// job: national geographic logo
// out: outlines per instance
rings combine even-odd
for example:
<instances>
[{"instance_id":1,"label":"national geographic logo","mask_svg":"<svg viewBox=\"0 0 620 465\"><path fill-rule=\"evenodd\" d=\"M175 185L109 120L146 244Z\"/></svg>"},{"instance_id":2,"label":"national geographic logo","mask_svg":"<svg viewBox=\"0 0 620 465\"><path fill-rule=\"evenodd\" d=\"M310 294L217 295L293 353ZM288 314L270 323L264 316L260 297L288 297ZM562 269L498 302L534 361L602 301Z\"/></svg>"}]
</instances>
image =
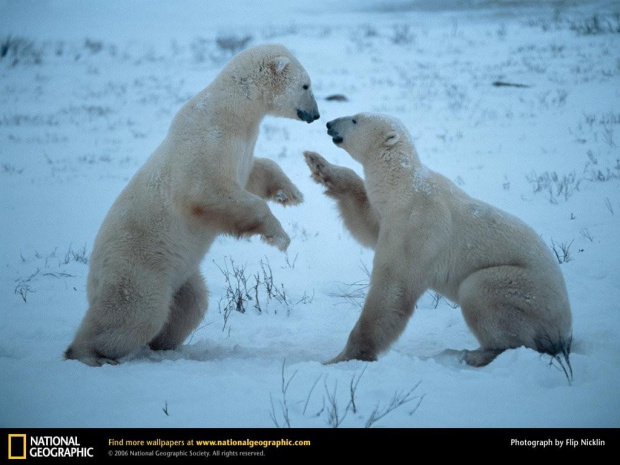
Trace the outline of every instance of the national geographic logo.
<instances>
[{"instance_id":1,"label":"national geographic logo","mask_svg":"<svg viewBox=\"0 0 620 465\"><path fill-rule=\"evenodd\" d=\"M27 449L26 440L26 434L8 434L8 459L13 460L26 460L26 447Z\"/></svg>"},{"instance_id":2,"label":"national geographic logo","mask_svg":"<svg viewBox=\"0 0 620 465\"><path fill-rule=\"evenodd\" d=\"M28 458L94 458L93 447L83 447L76 436L41 436L21 434L8 434L8 460L24 460Z\"/></svg>"}]
</instances>

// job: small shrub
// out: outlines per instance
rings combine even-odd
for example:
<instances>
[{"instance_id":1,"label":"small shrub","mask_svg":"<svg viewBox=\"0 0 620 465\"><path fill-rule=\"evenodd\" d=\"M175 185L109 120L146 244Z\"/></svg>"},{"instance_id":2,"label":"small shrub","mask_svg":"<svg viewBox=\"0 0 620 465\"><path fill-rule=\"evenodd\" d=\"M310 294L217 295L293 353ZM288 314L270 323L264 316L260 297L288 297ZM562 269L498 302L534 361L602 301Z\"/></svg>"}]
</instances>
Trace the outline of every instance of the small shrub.
<instances>
[{"instance_id":1,"label":"small shrub","mask_svg":"<svg viewBox=\"0 0 620 465\"><path fill-rule=\"evenodd\" d=\"M572 172L561 176L556 172L546 172L539 175L534 172L525 177L532 186L534 193L543 192L548 192L550 203L557 203L557 198L564 197L564 200L568 200L575 192L579 191L579 187L582 179L578 179L576 173Z\"/></svg>"},{"instance_id":2,"label":"small shrub","mask_svg":"<svg viewBox=\"0 0 620 465\"><path fill-rule=\"evenodd\" d=\"M421 382L420 380L413 388L408 391L404 391L396 392L388 405L381 407L379 403L377 404L366 422L366 428L370 428L378 421L383 418L388 414L400 407L416 399L418 400L416 405L409 413L410 416L418 409L424 397L424 395L417 397L412 395Z\"/></svg>"},{"instance_id":3,"label":"small shrub","mask_svg":"<svg viewBox=\"0 0 620 465\"><path fill-rule=\"evenodd\" d=\"M95 41L88 39L86 39L84 45L84 46L92 55L99 53L103 48L103 42L99 41Z\"/></svg>"},{"instance_id":4,"label":"small shrub","mask_svg":"<svg viewBox=\"0 0 620 465\"><path fill-rule=\"evenodd\" d=\"M236 36L222 36L216 38L216 44L218 48L222 51L231 55L233 55L246 48L247 44L254 38L250 35L240 37Z\"/></svg>"},{"instance_id":5,"label":"small shrub","mask_svg":"<svg viewBox=\"0 0 620 465\"><path fill-rule=\"evenodd\" d=\"M194 61L198 63L202 63L206 61L209 56L208 52L209 50L209 40L199 37L191 42L189 47Z\"/></svg>"},{"instance_id":6,"label":"small shrub","mask_svg":"<svg viewBox=\"0 0 620 465\"><path fill-rule=\"evenodd\" d=\"M63 264L67 264L73 261L84 264L88 264L89 260L85 245L81 247L81 248L77 250L73 250L71 244L65 255Z\"/></svg>"},{"instance_id":7,"label":"small shrub","mask_svg":"<svg viewBox=\"0 0 620 465\"><path fill-rule=\"evenodd\" d=\"M559 264L567 263L573 259L570 253L570 248L574 241L568 243L564 243L556 244L552 238L551 242L553 251Z\"/></svg>"},{"instance_id":8,"label":"small shrub","mask_svg":"<svg viewBox=\"0 0 620 465\"><path fill-rule=\"evenodd\" d=\"M8 174L21 174L24 170L24 168L19 168L19 169L14 166L9 164L3 163L0 167L0 172Z\"/></svg>"},{"instance_id":9,"label":"small shrub","mask_svg":"<svg viewBox=\"0 0 620 465\"><path fill-rule=\"evenodd\" d=\"M415 36L411 30L411 26L407 24L398 24L393 26L393 34L391 38L392 43L398 45L405 45L410 44L415 41Z\"/></svg>"},{"instance_id":10,"label":"small shrub","mask_svg":"<svg viewBox=\"0 0 620 465\"><path fill-rule=\"evenodd\" d=\"M614 15L607 17L601 16L598 14L594 14L593 16L581 19L571 21L570 29L580 35L595 35L620 33L620 13L615 13Z\"/></svg>"},{"instance_id":11,"label":"small shrub","mask_svg":"<svg viewBox=\"0 0 620 465\"><path fill-rule=\"evenodd\" d=\"M305 292L298 302L293 302L286 290L283 283L277 284L274 280L272 268L267 259L259 261L259 269L253 275L246 270L246 265L239 265L231 258L225 258L223 268L214 262L224 277L225 283L225 296L220 299L219 308L224 318L223 332L226 327L228 319L234 310L242 314L252 307L260 314L266 311L271 301L277 302L286 309L288 314L294 305L301 303L306 304L311 303L314 297L314 290L311 296ZM277 308L272 311L277 315Z\"/></svg>"},{"instance_id":12,"label":"small shrub","mask_svg":"<svg viewBox=\"0 0 620 465\"><path fill-rule=\"evenodd\" d=\"M19 64L31 64L40 65L42 61L43 50L35 45L34 41L25 38L8 36L0 41L0 61L7 61L11 67L17 66Z\"/></svg>"}]
</instances>

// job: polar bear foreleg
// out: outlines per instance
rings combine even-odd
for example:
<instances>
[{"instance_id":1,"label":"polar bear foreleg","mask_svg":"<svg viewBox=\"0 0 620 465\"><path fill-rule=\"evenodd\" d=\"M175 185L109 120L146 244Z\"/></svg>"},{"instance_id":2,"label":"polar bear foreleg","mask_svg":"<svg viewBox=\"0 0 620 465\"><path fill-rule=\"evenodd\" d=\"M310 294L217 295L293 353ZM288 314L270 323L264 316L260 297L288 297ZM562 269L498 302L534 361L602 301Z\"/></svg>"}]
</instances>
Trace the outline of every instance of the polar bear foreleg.
<instances>
[{"instance_id":1,"label":"polar bear foreleg","mask_svg":"<svg viewBox=\"0 0 620 465\"><path fill-rule=\"evenodd\" d=\"M285 174L277 163L269 159L263 158L255 158L253 166L246 187L248 191L266 200L272 200L286 206L290 206L300 204L303 200L303 195L293 183Z\"/></svg>"},{"instance_id":2,"label":"polar bear foreleg","mask_svg":"<svg viewBox=\"0 0 620 465\"><path fill-rule=\"evenodd\" d=\"M161 331L150 343L151 350L173 350L183 343L188 336L199 324L202 320L207 309L208 301L208 292L203 278L199 271L198 271L175 293L170 306L170 312L168 320Z\"/></svg>"},{"instance_id":3,"label":"polar bear foreleg","mask_svg":"<svg viewBox=\"0 0 620 465\"><path fill-rule=\"evenodd\" d=\"M351 332L344 350L336 357L328 363L334 363L353 359L366 360L376 360L379 354L387 350L392 344L403 332L414 310L416 301L428 287L423 279L423 268L419 268L420 272L410 271L412 267L411 257L406 254L400 246L394 244L391 237L384 235L379 242L375 256L369 291L359 319Z\"/></svg>"},{"instance_id":4,"label":"polar bear foreleg","mask_svg":"<svg viewBox=\"0 0 620 465\"><path fill-rule=\"evenodd\" d=\"M305 151L304 155L307 163L312 173L312 178L318 183L326 187L326 194L337 201L337 205L346 227L355 239L363 245L372 248L376 247L379 231L379 220L376 212L370 204L368 199L363 180L351 169L331 164L316 152Z\"/></svg>"},{"instance_id":5,"label":"polar bear foreleg","mask_svg":"<svg viewBox=\"0 0 620 465\"><path fill-rule=\"evenodd\" d=\"M215 187L216 196L202 196L200 200L188 199L183 199L183 210L196 222L200 223L203 227L214 230L220 233L228 234L238 237L243 237L258 234L269 244L277 247L284 252L290 243L290 239L278 220L271 212L266 202L262 199L237 185L229 184Z\"/></svg>"},{"instance_id":6,"label":"polar bear foreleg","mask_svg":"<svg viewBox=\"0 0 620 465\"><path fill-rule=\"evenodd\" d=\"M374 269L372 277L371 286L359 319L350 334L346 346L342 352L328 363L335 363L354 359L372 361L377 360L378 355L388 349L404 330L413 312L416 300L422 292L412 292L410 284L401 279L394 279L389 269Z\"/></svg>"}]
</instances>

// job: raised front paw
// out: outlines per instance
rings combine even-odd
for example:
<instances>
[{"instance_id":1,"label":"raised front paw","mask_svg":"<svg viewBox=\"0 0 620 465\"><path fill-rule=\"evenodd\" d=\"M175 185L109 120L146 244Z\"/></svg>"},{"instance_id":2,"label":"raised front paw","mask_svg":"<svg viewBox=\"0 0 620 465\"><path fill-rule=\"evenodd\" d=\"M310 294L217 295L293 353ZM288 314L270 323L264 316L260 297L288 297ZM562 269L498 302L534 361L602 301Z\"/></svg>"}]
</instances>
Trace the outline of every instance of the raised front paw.
<instances>
[{"instance_id":1,"label":"raised front paw","mask_svg":"<svg viewBox=\"0 0 620 465\"><path fill-rule=\"evenodd\" d=\"M263 240L268 244L277 247L280 251L285 252L290 244L290 237L285 233L282 235L264 235Z\"/></svg>"},{"instance_id":2,"label":"raised front paw","mask_svg":"<svg viewBox=\"0 0 620 465\"><path fill-rule=\"evenodd\" d=\"M332 187L332 175L330 171L331 164L325 160L322 156L315 152L309 151L305 151L304 153L305 160L311 171L313 180L318 183L330 188Z\"/></svg>"},{"instance_id":3,"label":"raised front paw","mask_svg":"<svg viewBox=\"0 0 620 465\"><path fill-rule=\"evenodd\" d=\"M261 232L262 239L267 243L276 247L283 252L286 251L290 243L290 238L286 232L282 228L279 222L275 217L271 217L265 224Z\"/></svg>"},{"instance_id":4,"label":"raised front paw","mask_svg":"<svg viewBox=\"0 0 620 465\"><path fill-rule=\"evenodd\" d=\"M274 194L273 199L277 202L285 206L292 206L297 205L303 202L303 195L297 188L297 187L292 184L288 186L280 189Z\"/></svg>"}]
</instances>

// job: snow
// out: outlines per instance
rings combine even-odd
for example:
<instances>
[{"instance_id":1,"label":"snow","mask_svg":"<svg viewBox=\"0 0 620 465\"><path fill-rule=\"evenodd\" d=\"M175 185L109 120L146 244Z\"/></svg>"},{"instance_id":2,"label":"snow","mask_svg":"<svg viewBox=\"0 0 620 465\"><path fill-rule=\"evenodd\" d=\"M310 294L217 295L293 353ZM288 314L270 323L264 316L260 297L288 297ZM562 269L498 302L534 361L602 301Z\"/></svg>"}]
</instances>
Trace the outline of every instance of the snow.
<instances>
[{"instance_id":1,"label":"snow","mask_svg":"<svg viewBox=\"0 0 620 465\"><path fill-rule=\"evenodd\" d=\"M0 337L0 427L268 427L285 424L285 408L292 427L327 427L330 409L339 408L341 420L349 402L351 381L358 378L355 413L349 410L339 426L364 427L375 408L383 409L396 397L408 401L372 425L376 427L620 427L619 247L620 217L620 35L608 29L618 26L618 3L603 1L575 2L473 2L391 1L296 2L119 0L84 2L77 0L20 1L0 0L0 30L18 42L20 54L0 59L0 289L2 293ZM201 265L211 293L205 322L179 350L159 353L141 349L119 364L96 369L61 358L86 310L87 258L102 219L121 189L162 140L177 109L211 81L231 54L216 43L217 38L252 36L250 43L281 42L292 50L310 73L322 118L315 125L269 117L263 124L255 153L276 160L304 194L305 202L297 207L270 206L292 238L287 256L257 239L242 241L221 237ZM324 121L363 111L380 112L402 119L412 134L422 163L452 179L469 194L524 219L552 246L568 248L570 260L562 264L574 315L573 385L550 359L525 348L505 352L487 367L476 369L460 364L446 349L473 349L478 346L457 308L425 294L401 339L377 362L322 365L341 350L359 314L373 253L357 244L345 230L332 202L311 179L301 151L316 150L331 162L362 169L325 134ZM226 287L222 271L244 265L249 287L268 265L280 294L259 285L260 314L248 300L246 312L226 312ZM340 92L348 97L348 102L329 102L324 97ZM496 80L530 87L495 87ZM600 30L587 29L596 13Z\"/></svg>"}]
</instances>

